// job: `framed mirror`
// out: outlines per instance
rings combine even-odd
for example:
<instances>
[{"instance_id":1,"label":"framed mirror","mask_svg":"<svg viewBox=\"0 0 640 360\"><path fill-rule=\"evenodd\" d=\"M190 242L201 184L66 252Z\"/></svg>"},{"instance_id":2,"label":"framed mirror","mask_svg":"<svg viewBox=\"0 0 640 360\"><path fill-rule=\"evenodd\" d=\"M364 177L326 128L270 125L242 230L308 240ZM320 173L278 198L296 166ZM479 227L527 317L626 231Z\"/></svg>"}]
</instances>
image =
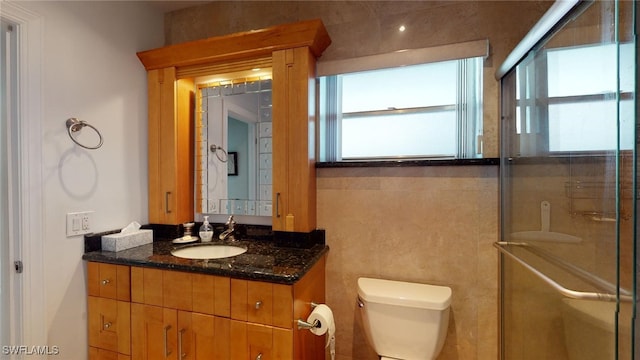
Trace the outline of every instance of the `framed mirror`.
<instances>
[{"instance_id":1,"label":"framed mirror","mask_svg":"<svg viewBox=\"0 0 640 360\"><path fill-rule=\"evenodd\" d=\"M272 218L272 143L271 100L272 88L271 69L253 69L249 72L236 73L210 77L196 78L196 160L196 211L205 214L256 216Z\"/></svg>"}]
</instances>

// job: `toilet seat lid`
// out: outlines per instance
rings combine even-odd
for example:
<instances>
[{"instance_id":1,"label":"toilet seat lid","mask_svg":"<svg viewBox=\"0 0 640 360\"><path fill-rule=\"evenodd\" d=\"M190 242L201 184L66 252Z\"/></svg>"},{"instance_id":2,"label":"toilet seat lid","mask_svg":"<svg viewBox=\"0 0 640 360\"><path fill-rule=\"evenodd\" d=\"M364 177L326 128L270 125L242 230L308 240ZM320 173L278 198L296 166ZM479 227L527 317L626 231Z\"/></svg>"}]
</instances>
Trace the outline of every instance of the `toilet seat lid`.
<instances>
[{"instance_id":1,"label":"toilet seat lid","mask_svg":"<svg viewBox=\"0 0 640 360\"><path fill-rule=\"evenodd\" d=\"M413 283L380 279L364 278L358 278L358 294L362 300L368 302L403 306L436 310L443 310L449 307L451 300L452 291L449 287L425 284Z\"/></svg>"}]
</instances>

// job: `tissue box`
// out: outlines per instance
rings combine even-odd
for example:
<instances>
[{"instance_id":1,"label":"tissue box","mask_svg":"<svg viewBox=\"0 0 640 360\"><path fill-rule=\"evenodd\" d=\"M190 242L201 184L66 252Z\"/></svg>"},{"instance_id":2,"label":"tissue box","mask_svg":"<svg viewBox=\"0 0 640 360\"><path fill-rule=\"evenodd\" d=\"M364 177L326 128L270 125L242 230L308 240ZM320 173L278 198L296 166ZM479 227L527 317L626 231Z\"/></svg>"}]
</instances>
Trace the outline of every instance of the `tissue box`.
<instances>
[{"instance_id":1,"label":"tissue box","mask_svg":"<svg viewBox=\"0 0 640 360\"><path fill-rule=\"evenodd\" d=\"M103 251L113 251L115 252L147 244L152 243L153 239L153 231L150 229L143 229L128 233L116 233L102 236L101 239Z\"/></svg>"}]
</instances>

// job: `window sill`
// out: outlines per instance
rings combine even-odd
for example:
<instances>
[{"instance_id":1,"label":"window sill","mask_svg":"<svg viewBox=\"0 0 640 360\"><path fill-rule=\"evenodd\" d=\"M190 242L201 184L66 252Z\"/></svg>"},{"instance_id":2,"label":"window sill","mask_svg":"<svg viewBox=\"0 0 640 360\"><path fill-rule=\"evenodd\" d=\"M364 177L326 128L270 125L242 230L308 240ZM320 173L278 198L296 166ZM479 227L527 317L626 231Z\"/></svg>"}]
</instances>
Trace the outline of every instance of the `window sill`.
<instances>
[{"instance_id":1,"label":"window sill","mask_svg":"<svg viewBox=\"0 0 640 360\"><path fill-rule=\"evenodd\" d=\"M386 160L364 161L348 161L326 162L316 162L316 168L356 168L379 167L404 167L427 166L474 166L499 165L501 159L497 158L479 158L475 159L431 159L409 160Z\"/></svg>"}]
</instances>

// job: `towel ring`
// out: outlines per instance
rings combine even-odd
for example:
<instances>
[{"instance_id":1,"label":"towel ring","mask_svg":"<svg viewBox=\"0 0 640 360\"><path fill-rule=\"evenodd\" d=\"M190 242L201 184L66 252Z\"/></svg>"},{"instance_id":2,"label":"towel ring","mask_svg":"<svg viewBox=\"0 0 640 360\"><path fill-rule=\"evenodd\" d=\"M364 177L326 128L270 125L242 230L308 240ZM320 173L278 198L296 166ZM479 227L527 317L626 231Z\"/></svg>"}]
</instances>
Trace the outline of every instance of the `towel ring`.
<instances>
[{"instance_id":1,"label":"towel ring","mask_svg":"<svg viewBox=\"0 0 640 360\"><path fill-rule=\"evenodd\" d=\"M213 143L210 147L210 151L214 153L219 160L224 163L226 163L228 160L228 154L226 150L225 150L221 147L214 144ZM221 156L220 153L224 154L224 160Z\"/></svg>"},{"instance_id":2,"label":"towel ring","mask_svg":"<svg viewBox=\"0 0 640 360\"><path fill-rule=\"evenodd\" d=\"M97 149L101 147L103 143L103 139L102 135L97 128L86 122L75 118L70 118L66 121L66 125L68 130L68 134L72 141L78 145L84 148L89 149ZM99 138L99 143L95 146L89 146L82 144L76 140L72 134L79 131L85 127L89 127L95 131Z\"/></svg>"}]
</instances>

